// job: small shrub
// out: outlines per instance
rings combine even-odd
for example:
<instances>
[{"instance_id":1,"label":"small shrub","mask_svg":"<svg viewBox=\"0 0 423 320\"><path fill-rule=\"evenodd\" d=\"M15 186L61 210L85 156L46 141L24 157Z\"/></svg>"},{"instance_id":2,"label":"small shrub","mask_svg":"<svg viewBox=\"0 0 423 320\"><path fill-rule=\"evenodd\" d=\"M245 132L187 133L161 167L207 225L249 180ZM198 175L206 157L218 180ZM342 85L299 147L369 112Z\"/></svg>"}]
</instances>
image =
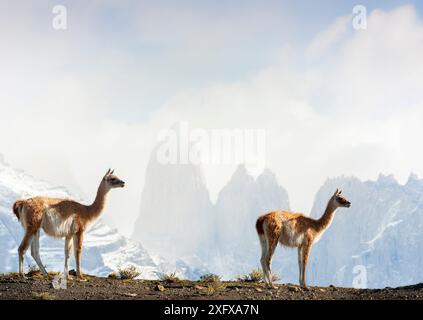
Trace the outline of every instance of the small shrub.
<instances>
[{"instance_id":1,"label":"small shrub","mask_svg":"<svg viewBox=\"0 0 423 320\"><path fill-rule=\"evenodd\" d=\"M243 282L262 282L264 279L263 272L259 269L253 269L251 272L245 275L241 276L238 277L237 280Z\"/></svg>"},{"instance_id":2,"label":"small shrub","mask_svg":"<svg viewBox=\"0 0 423 320\"><path fill-rule=\"evenodd\" d=\"M132 280L139 276L140 276L141 272L134 266L132 265L125 268L118 268L119 278L122 280Z\"/></svg>"},{"instance_id":3,"label":"small shrub","mask_svg":"<svg viewBox=\"0 0 423 320\"><path fill-rule=\"evenodd\" d=\"M40 269L35 265L30 265L28 271L28 273L26 274L28 277L35 278L44 277L44 276ZM60 273L61 272L54 271L50 271L49 270L48 275L53 277L59 275Z\"/></svg>"},{"instance_id":4,"label":"small shrub","mask_svg":"<svg viewBox=\"0 0 423 320\"><path fill-rule=\"evenodd\" d=\"M160 280L164 282L171 283L176 283L182 281L176 276L176 272L174 272L169 274L167 273L162 273L161 277L160 275Z\"/></svg>"},{"instance_id":5,"label":"small shrub","mask_svg":"<svg viewBox=\"0 0 423 320\"><path fill-rule=\"evenodd\" d=\"M210 282L207 287L207 291L208 295L212 295L217 292L224 291L226 287L220 280L216 282Z\"/></svg>"},{"instance_id":6,"label":"small shrub","mask_svg":"<svg viewBox=\"0 0 423 320\"><path fill-rule=\"evenodd\" d=\"M113 279L118 279L119 277L117 273L115 272L113 272L109 274L108 277L108 278Z\"/></svg>"},{"instance_id":7,"label":"small shrub","mask_svg":"<svg viewBox=\"0 0 423 320\"><path fill-rule=\"evenodd\" d=\"M16 277L20 276L19 272L10 272L6 274L9 276Z\"/></svg>"},{"instance_id":8,"label":"small shrub","mask_svg":"<svg viewBox=\"0 0 423 320\"><path fill-rule=\"evenodd\" d=\"M39 266L31 265L29 265L28 267L28 271L27 276L30 277L42 276L41 270L37 267Z\"/></svg>"},{"instance_id":9,"label":"small shrub","mask_svg":"<svg viewBox=\"0 0 423 320\"><path fill-rule=\"evenodd\" d=\"M213 286L209 285L207 288L207 294L209 295L213 295L215 292L215 288L214 290Z\"/></svg>"},{"instance_id":10,"label":"small shrub","mask_svg":"<svg viewBox=\"0 0 423 320\"><path fill-rule=\"evenodd\" d=\"M48 292L44 292L40 293L36 293L35 296L40 299L43 300L54 300L56 299L55 295L52 294Z\"/></svg>"},{"instance_id":11,"label":"small shrub","mask_svg":"<svg viewBox=\"0 0 423 320\"><path fill-rule=\"evenodd\" d=\"M253 269L251 272L245 275L237 277L237 281L246 282L252 282L256 283L263 282L264 280L264 276L262 270L258 269ZM281 279L276 275L272 274L271 277L272 277L272 281L277 281Z\"/></svg>"},{"instance_id":12,"label":"small shrub","mask_svg":"<svg viewBox=\"0 0 423 320\"><path fill-rule=\"evenodd\" d=\"M201 276L199 281L206 284L208 283L212 283L221 282L221 277L215 274L213 274L209 273L211 274L206 274Z\"/></svg>"}]
</instances>

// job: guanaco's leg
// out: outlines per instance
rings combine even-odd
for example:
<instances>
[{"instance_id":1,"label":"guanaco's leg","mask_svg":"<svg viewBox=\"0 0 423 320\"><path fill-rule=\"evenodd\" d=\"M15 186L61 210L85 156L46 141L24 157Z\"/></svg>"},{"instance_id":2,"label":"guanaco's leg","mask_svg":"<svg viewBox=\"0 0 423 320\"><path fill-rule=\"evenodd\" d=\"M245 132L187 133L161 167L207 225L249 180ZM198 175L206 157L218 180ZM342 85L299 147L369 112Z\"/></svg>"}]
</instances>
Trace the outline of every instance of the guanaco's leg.
<instances>
[{"instance_id":1,"label":"guanaco's leg","mask_svg":"<svg viewBox=\"0 0 423 320\"><path fill-rule=\"evenodd\" d=\"M266 255L264 258L264 263L265 267L264 276L269 286L274 287L272 283L272 279L271 266L272 258L277 245L278 241L277 237L271 236L268 235L267 240L267 248Z\"/></svg>"},{"instance_id":2,"label":"guanaco's leg","mask_svg":"<svg viewBox=\"0 0 423 320\"><path fill-rule=\"evenodd\" d=\"M81 280L85 279L84 278L81 269L81 259L82 251L83 233L81 232L73 236L74 252L75 256L76 266L77 278Z\"/></svg>"},{"instance_id":3,"label":"guanaco's leg","mask_svg":"<svg viewBox=\"0 0 423 320\"><path fill-rule=\"evenodd\" d=\"M298 250L298 256L300 271L300 285L306 288L307 287L306 282L306 267L307 265L312 243L311 241L307 240Z\"/></svg>"},{"instance_id":4,"label":"guanaco's leg","mask_svg":"<svg viewBox=\"0 0 423 320\"><path fill-rule=\"evenodd\" d=\"M33 239L34 233L31 231L27 230L24 236L18 249L19 263L19 275L22 277L24 277L24 265L23 267L24 260L24 256L26 252L26 251L31 243L32 237Z\"/></svg>"},{"instance_id":5,"label":"guanaco's leg","mask_svg":"<svg viewBox=\"0 0 423 320\"><path fill-rule=\"evenodd\" d=\"M268 248L267 239L266 241L265 235L260 235L259 237L261 248L261 258L260 260L263 272L265 284L269 284L267 277L267 268L266 259Z\"/></svg>"},{"instance_id":6,"label":"guanaco's leg","mask_svg":"<svg viewBox=\"0 0 423 320\"><path fill-rule=\"evenodd\" d=\"M69 271L69 266L68 268L69 263L70 253L72 246L72 236L69 236L65 238L65 259L64 274L66 279L68 279Z\"/></svg>"},{"instance_id":7,"label":"guanaco's leg","mask_svg":"<svg viewBox=\"0 0 423 320\"><path fill-rule=\"evenodd\" d=\"M303 272L303 255L302 250L303 252L303 246L299 246L298 249L298 258L299 276L299 282L300 286L302 286Z\"/></svg>"},{"instance_id":8,"label":"guanaco's leg","mask_svg":"<svg viewBox=\"0 0 423 320\"><path fill-rule=\"evenodd\" d=\"M41 261L39 251L39 244L40 230L38 230L34 235L32 239L31 246L31 254L33 258L36 262L39 268L44 275L44 276L48 277L48 274L44 266Z\"/></svg>"},{"instance_id":9,"label":"guanaco's leg","mask_svg":"<svg viewBox=\"0 0 423 320\"><path fill-rule=\"evenodd\" d=\"M271 261L270 263L271 258L268 242L264 239L262 247L262 253L260 261L262 267L264 280L267 285L271 286L271 278L270 273L271 275L270 266Z\"/></svg>"}]
</instances>

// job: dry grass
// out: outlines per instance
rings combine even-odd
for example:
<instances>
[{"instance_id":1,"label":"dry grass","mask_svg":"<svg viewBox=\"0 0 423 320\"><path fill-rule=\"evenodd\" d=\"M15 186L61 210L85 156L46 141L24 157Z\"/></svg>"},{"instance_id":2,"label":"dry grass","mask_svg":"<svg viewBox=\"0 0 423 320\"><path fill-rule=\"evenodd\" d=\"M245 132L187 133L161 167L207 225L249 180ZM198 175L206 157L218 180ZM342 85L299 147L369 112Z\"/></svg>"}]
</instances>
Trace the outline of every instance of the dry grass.
<instances>
[{"instance_id":1,"label":"dry grass","mask_svg":"<svg viewBox=\"0 0 423 320\"><path fill-rule=\"evenodd\" d=\"M249 273L247 274L242 276L238 276L236 280L238 281L245 282L250 282L259 283L264 281L264 277L263 273L261 269L254 269ZM272 281L277 281L281 279L276 275L272 274Z\"/></svg>"},{"instance_id":2,"label":"dry grass","mask_svg":"<svg viewBox=\"0 0 423 320\"><path fill-rule=\"evenodd\" d=\"M11 272L7 273L8 276L17 277L19 276L19 272Z\"/></svg>"},{"instance_id":3,"label":"dry grass","mask_svg":"<svg viewBox=\"0 0 423 320\"><path fill-rule=\"evenodd\" d=\"M206 286L207 293L208 295L212 295L218 292L224 291L226 287L226 285L221 281L221 277L215 274L206 274L200 277L200 280L197 282L199 283Z\"/></svg>"},{"instance_id":4,"label":"dry grass","mask_svg":"<svg viewBox=\"0 0 423 320\"><path fill-rule=\"evenodd\" d=\"M220 280L216 282L210 282L207 287L207 291L208 295L212 295L218 292L224 291L226 289L226 285L222 282Z\"/></svg>"},{"instance_id":5,"label":"dry grass","mask_svg":"<svg viewBox=\"0 0 423 320\"><path fill-rule=\"evenodd\" d=\"M199 281L200 283L205 284L221 282L221 277L219 275L213 274L209 273L211 274L206 274L201 276Z\"/></svg>"},{"instance_id":6,"label":"dry grass","mask_svg":"<svg viewBox=\"0 0 423 320\"><path fill-rule=\"evenodd\" d=\"M38 275L42 274L41 273L41 272L37 266L33 265L29 265L28 267L28 271L27 276L32 277Z\"/></svg>"},{"instance_id":7,"label":"dry grass","mask_svg":"<svg viewBox=\"0 0 423 320\"><path fill-rule=\"evenodd\" d=\"M160 281L162 281L168 283L176 283L181 282L181 280L180 278L176 276L176 272L172 272L174 273L162 273L160 277Z\"/></svg>"},{"instance_id":8,"label":"dry grass","mask_svg":"<svg viewBox=\"0 0 423 320\"><path fill-rule=\"evenodd\" d=\"M38 266L32 265L33 266L29 266L28 273L25 275L32 278L44 278L44 276ZM48 275L53 277L58 275L61 273L56 271L55 271L52 271L48 272Z\"/></svg>"},{"instance_id":9,"label":"dry grass","mask_svg":"<svg viewBox=\"0 0 423 320\"><path fill-rule=\"evenodd\" d=\"M138 269L138 268L132 265L124 268L118 268L118 270L119 278L122 280L132 280L141 275L141 273Z\"/></svg>"},{"instance_id":10,"label":"dry grass","mask_svg":"<svg viewBox=\"0 0 423 320\"><path fill-rule=\"evenodd\" d=\"M108 277L110 279L119 279L119 275L115 272L113 272L109 274Z\"/></svg>"},{"instance_id":11,"label":"dry grass","mask_svg":"<svg viewBox=\"0 0 423 320\"><path fill-rule=\"evenodd\" d=\"M39 298L41 300L55 300L56 298L56 296L48 292L42 292L40 293L34 293L35 297Z\"/></svg>"}]
</instances>

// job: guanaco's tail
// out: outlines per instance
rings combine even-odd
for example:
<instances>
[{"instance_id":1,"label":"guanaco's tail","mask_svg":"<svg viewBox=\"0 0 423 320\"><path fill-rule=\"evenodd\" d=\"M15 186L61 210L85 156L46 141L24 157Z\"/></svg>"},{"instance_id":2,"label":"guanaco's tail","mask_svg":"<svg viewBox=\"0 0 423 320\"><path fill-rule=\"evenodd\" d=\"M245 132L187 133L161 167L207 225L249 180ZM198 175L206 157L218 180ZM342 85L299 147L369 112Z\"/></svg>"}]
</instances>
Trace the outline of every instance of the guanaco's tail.
<instances>
[{"instance_id":1,"label":"guanaco's tail","mask_svg":"<svg viewBox=\"0 0 423 320\"><path fill-rule=\"evenodd\" d=\"M261 216L257 219L256 224L256 228L257 232L259 235L263 235L264 234L264 230L263 225L265 220L265 216Z\"/></svg>"},{"instance_id":2,"label":"guanaco's tail","mask_svg":"<svg viewBox=\"0 0 423 320\"><path fill-rule=\"evenodd\" d=\"M20 215L21 209L23 205L23 201L21 200L17 200L13 205L13 212L16 216L19 221L20 219Z\"/></svg>"}]
</instances>

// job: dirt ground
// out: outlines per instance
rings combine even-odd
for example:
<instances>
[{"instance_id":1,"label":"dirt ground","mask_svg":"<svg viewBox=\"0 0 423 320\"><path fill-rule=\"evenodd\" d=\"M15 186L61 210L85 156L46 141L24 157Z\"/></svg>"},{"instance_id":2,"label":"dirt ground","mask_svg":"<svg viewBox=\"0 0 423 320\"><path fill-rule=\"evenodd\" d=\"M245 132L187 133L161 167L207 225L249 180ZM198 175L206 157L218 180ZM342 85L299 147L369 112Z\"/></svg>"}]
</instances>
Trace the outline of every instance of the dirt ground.
<instances>
[{"instance_id":1,"label":"dirt ground","mask_svg":"<svg viewBox=\"0 0 423 320\"><path fill-rule=\"evenodd\" d=\"M31 276L26 279L22 279L15 274L0 275L0 300L26 300L30 299L53 300L88 300L92 299L99 300L115 300L130 299L159 300L200 299L204 300L223 299L246 300L281 300L285 299L304 300L330 300L334 299L349 300L411 299L423 299L423 284L397 288L373 289L360 289L329 287L311 287L305 290L296 285L287 284L277 285L277 289L268 289L262 283L244 282L239 281L233 282L222 282L218 281L209 283L180 280L171 282L167 281L141 280L125 280L87 276L87 281L83 282L72 279L68 280L66 289L55 289L51 281L37 275Z\"/></svg>"}]
</instances>

